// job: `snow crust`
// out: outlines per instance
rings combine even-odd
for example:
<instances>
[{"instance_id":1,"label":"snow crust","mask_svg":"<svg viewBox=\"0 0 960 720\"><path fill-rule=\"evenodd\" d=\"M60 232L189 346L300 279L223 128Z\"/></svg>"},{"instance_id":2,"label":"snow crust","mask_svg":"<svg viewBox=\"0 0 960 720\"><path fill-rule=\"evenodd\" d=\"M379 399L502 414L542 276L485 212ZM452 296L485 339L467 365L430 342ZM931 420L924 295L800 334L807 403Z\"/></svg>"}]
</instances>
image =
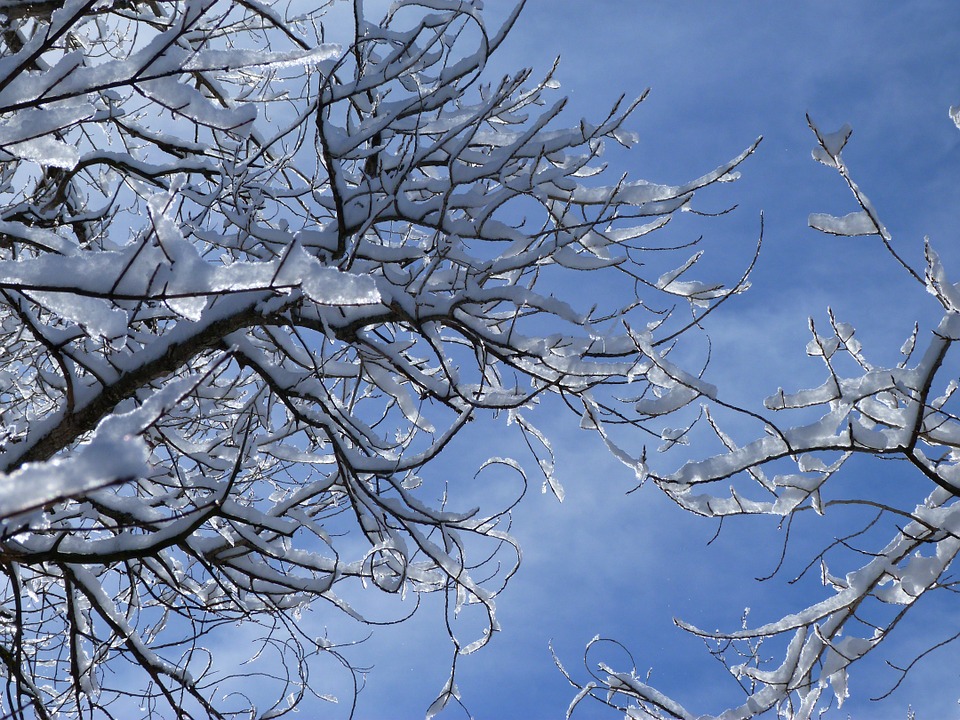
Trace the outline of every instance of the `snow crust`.
<instances>
[{"instance_id":1,"label":"snow crust","mask_svg":"<svg viewBox=\"0 0 960 720\"><path fill-rule=\"evenodd\" d=\"M859 236L880 234L874 221L866 211L858 211L839 217L825 214L815 213L809 216L809 226L826 233L842 236Z\"/></svg>"}]
</instances>

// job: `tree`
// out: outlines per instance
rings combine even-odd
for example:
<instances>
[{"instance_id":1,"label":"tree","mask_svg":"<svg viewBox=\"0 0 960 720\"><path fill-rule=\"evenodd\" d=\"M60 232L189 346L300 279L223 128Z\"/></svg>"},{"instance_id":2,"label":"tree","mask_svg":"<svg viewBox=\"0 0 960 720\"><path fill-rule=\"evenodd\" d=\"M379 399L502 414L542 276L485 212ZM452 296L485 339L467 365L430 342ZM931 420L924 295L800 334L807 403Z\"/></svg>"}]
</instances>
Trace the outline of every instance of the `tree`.
<instances>
[{"instance_id":1,"label":"tree","mask_svg":"<svg viewBox=\"0 0 960 720\"><path fill-rule=\"evenodd\" d=\"M643 425L651 403L617 399L616 388L633 382L633 395L659 394L667 379L665 354L716 305L747 286L745 276L729 287L687 279L699 252L673 270L661 260L689 244L648 240L702 188L726 180L755 147L695 181L675 187L619 178L602 185L602 142L633 143L623 124L638 103L620 103L600 122L553 130L564 100L544 104L556 82L521 71L489 83L482 72L518 16L520 5L495 30L487 28L478 2L400 0L377 22L368 21L363 0L294 11L255 0L68 0L64 2L0 1L3 56L0 60L0 333L4 354L0 502L0 606L5 716L144 716L276 717L325 690L308 673L320 655L354 666L333 639L312 637L297 626L298 612L316 600L363 621L338 590L350 584L397 595L445 593L454 658L483 646L497 628L494 599L516 569L519 554L508 532L510 507L458 506L458 489L479 471L527 474L514 460L496 457L447 483L431 474L431 462L478 415L499 418L519 428L551 490L560 497L548 442L528 413L544 393L558 394L625 462L643 470L609 438L608 425ZM211 648L237 623L260 629L254 663L232 671ZM592 309L576 289L582 272L633 288L621 307ZM468 641L453 631L452 615L467 605L481 608L486 630ZM683 400L714 392L692 374L682 374ZM245 677L273 680L270 699L246 694ZM453 672L431 712L458 696ZM679 397L676 389L654 404L659 410Z\"/></svg>"},{"instance_id":2,"label":"tree","mask_svg":"<svg viewBox=\"0 0 960 720\"><path fill-rule=\"evenodd\" d=\"M811 321L807 354L822 362L826 377L819 387L789 392L780 389L765 401L766 414L722 402L722 395L697 397L703 407L700 415L724 448L719 455L689 462L670 474L649 473L648 477L683 509L707 518L764 515L782 518L784 544L779 566L765 581L784 571L795 522L810 515L821 516L837 535L808 560L792 583L818 570L825 592L805 608L789 610L779 619L752 627L745 612L741 629L727 632L703 630L678 619L677 625L702 639L745 690L743 703L714 715L698 715L650 685L636 669L604 665L589 683L566 675L579 691L570 710L590 696L636 718L701 718L744 719L766 714L793 720L808 720L849 698L848 675L852 666L877 650L925 596L957 592L957 581L950 571L960 550L957 520L960 515L960 422L955 395L957 389L956 366L947 360L953 344L960 339L960 291L927 239L924 245L924 265L918 268L899 251L871 201L854 180L841 154L852 132L849 125L834 133L824 133L807 117L816 139L812 157L840 175L859 209L842 217L816 213L809 216L810 227L835 236L877 238L912 289L921 288L938 303L939 323L924 331L918 321L900 349L901 360L894 365L873 363L852 328L829 311L826 328ZM869 488L843 482L860 458L894 462L898 488L874 481ZM665 361L658 379L666 411L687 401L697 387ZM935 643L913 657L887 662L895 677L885 698L932 652L960 638L946 629ZM741 431L745 420L761 426L760 438L739 446L718 418L722 414ZM778 420L781 413L800 420L793 428ZM909 486L904 480L912 475L921 482Z\"/></svg>"}]
</instances>

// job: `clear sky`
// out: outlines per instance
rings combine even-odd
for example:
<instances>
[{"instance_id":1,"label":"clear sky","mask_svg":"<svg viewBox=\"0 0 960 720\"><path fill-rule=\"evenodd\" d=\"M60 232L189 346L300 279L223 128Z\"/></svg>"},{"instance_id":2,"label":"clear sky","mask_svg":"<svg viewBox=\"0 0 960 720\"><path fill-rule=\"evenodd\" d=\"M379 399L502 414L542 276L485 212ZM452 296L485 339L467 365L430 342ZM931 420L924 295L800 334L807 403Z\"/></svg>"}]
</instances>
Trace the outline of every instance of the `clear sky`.
<instances>
[{"instance_id":1,"label":"clear sky","mask_svg":"<svg viewBox=\"0 0 960 720\"><path fill-rule=\"evenodd\" d=\"M925 234L960 279L960 244L955 236L960 203L960 132L947 115L948 106L960 104L960 4L954 0L762 2L758 0L616 0L531 0L492 72L531 66L545 72L560 55L559 81L571 100L566 119L598 118L621 93L634 97L650 86L653 91L627 126L641 134L638 147L609 156L613 171L664 183L688 180L735 156L761 134L765 139L735 185L704 197L704 210L739 202L737 213L696 225L705 235L706 262L731 279L749 258L763 210L766 218L765 245L751 291L712 316L713 363L707 376L728 399L754 403L776 390L810 386L823 380L818 364L804 355L807 316L825 320L827 306L856 327L869 354L881 361L892 361L916 319L928 324L938 316L934 301L906 283L901 272L870 238L825 238L806 227L810 212L846 213L857 209L838 176L809 158L814 139L805 122L806 112L827 132L849 122L855 130L844 156L906 256L920 263ZM519 507L514 530L526 553L520 572L498 602L503 632L482 652L460 660L459 683L466 704L476 718L562 718L573 692L553 666L547 645L551 638L560 660L583 679L582 648L596 634L617 638L631 650L640 670L653 669L650 681L696 712L718 712L743 695L699 641L672 627L675 615L709 628L735 629L746 605L758 616L772 619L826 595L818 583L788 587L785 575L760 585L754 579L775 567L782 538L774 523L755 519L732 524L708 547L717 525L681 513L650 487L626 497L634 478L567 414L549 415L543 414L556 443L566 502L532 492ZM420 717L445 680L450 654L437 604L433 602L409 622L380 630L355 656L376 665L357 711L357 718ZM959 716L958 650L949 648L923 662L898 692L880 706L866 701L896 680L878 661L851 673L851 701L827 718L904 719L911 704L922 720L948 720ZM492 446L502 455L523 453L516 437L493 427L458 437L443 471L469 478ZM960 623L948 604L919 605L926 621L904 627L898 642L919 652L925 631L958 632ZM915 482L864 462L849 483L887 482L891 492ZM810 551L843 532L842 517L828 517L811 530ZM612 711L584 705L576 718L616 717ZM488 0L490 21L506 12L507 0ZM323 626L329 619L319 606L312 619ZM801 543L795 554L801 567L809 557ZM464 716L453 708L442 717ZM671 467L683 458L663 459Z\"/></svg>"}]
</instances>

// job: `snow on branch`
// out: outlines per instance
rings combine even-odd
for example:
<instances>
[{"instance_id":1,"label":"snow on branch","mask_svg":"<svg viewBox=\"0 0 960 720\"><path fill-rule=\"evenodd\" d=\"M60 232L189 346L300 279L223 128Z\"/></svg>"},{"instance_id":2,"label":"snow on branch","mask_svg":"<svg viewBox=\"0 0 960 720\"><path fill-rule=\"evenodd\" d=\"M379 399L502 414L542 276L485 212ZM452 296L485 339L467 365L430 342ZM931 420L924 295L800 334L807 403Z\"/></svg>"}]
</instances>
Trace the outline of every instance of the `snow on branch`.
<instances>
[{"instance_id":1,"label":"snow on branch","mask_svg":"<svg viewBox=\"0 0 960 720\"><path fill-rule=\"evenodd\" d=\"M791 565L788 550L796 541L806 550L811 540L793 541L790 528L804 516L808 533L816 516L847 520L855 508L864 511L863 519L838 531L835 524L826 530L834 538L799 570L791 584L820 569L821 598L763 624L750 625L745 611L741 630L707 630L677 619L677 626L701 638L746 692L744 703L711 714L697 715L640 679L635 668L605 668L587 685L567 676L579 692L576 705L587 695L622 711L628 718L742 720L766 714L790 720L809 720L846 701L862 660L874 654L927 593L955 590L952 575L960 548L960 420L955 394L958 386L953 346L960 338L960 292L928 240L923 247L927 270L922 275L902 258L868 198L850 176L841 153L851 134L849 126L825 135L810 121L817 140L813 158L840 173L861 209L841 218L819 214L810 215L810 226L833 235L877 235L912 287L921 286L940 303L941 322L924 335L917 324L901 348L902 360L895 366L870 361L853 327L828 310L829 328L811 322L807 354L823 365L825 380L817 387L789 392L781 389L766 400L764 413L733 405L701 381L674 370L647 345L642 350L651 362L645 369L656 392L640 404L648 413L668 412L697 399L706 407L702 415L724 448L716 456L692 460L671 473L646 473L681 508L708 518L770 514L783 519L784 547L774 572L762 579L769 581ZM900 461L885 466L900 485L903 475L915 475L923 492L911 497L908 482L893 490L880 472L858 486L854 466L858 457ZM894 671L893 689L928 652L958 638L954 634L910 660L888 663ZM743 430L745 420L761 425L754 440L740 445L732 437ZM665 289L695 261L695 257L659 281Z\"/></svg>"},{"instance_id":2,"label":"snow on branch","mask_svg":"<svg viewBox=\"0 0 960 720\"><path fill-rule=\"evenodd\" d=\"M518 566L520 551L509 532L513 502L479 487L529 481L524 465L491 447L479 483L470 469L450 478L434 462L472 422L512 421L547 489L564 497L550 439L539 425L537 406L548 393L562 398L614 454L643 475L643 463L619 448L609 426L645 428L652 415L715 391L656 346L695 333L698 318L747 284L744 276L731 288L694 279L705 261L652 270L643 258L669 256L675 241L650 239L707 187L731 180L756 145L689 183L670 185L609 175L600 159L606 143L631 144L630 115L640 103L618 103L598 121L562 126L555 68L539 79L529 70L491 78L488 62L516 21L520 4L498 28L487 27L480 3L399 0L375 23L362 2L327 4L294 16L292 7L247 0L11 2L0 2L0 384L0 607L7 639L0 661L7 687L2 711L50 716L120 715L128 697L169 717L277 717L319 692L309 672L319 656L333 657L358 687L362 668L334 639L311 637L296 622L304 607L319 602L361 623L400 622L426 593L446 593L451 609L475 620L448 625L455 656L481 649L498 629L496 600ZM246 665L209 652L236 623L257 630L279 657L255 654ZM366 617L346 599L359 591L383 594L395 615ZM660 399L651 405L619 397L617 387L631 383ZM614 301L593 289L619 283L637 289ZM453 673L433 709L460 699ZM248 678L278 677L253 696Z\"/></svg>"}]
</instances>

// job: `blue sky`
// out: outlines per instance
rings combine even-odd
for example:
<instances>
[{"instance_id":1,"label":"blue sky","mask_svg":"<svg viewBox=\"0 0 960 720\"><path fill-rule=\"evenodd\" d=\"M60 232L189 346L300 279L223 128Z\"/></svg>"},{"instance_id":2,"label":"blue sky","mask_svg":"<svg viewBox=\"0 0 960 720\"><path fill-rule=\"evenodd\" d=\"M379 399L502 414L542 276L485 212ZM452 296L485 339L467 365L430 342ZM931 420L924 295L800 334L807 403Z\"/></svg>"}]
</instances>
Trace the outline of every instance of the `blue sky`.
<instances>
[{"instance_id":1,"label":"blue sky","mask_svg":"<svg viewBox=\"0 0 960 720\"><path fill-rule=\"evenodd\" d=\"M609 154L612 170L659 182L679 182L707 172L764 135L759 152L744 165L740 182L703 197L704 210L739 202L737 213L677 231L705 233L706 264L729 278L749 259L763 210L766 218L765 245L751 291L712 316L713 363L707 376L727 398L756 405L779 386L792 389L821 382L820 367L804 355L807 316L825 321L827 305L854 325L871 357L892 362L915 319L928 325L938 318L934 301L909 283L872 238L825 238L806 227L809 212L844 214L857 209L839 178L809 158L814 141L804 119L807 112L828 132L848 122L855 130L844 157L907 257L919 264L925 234L960 278L960 246L955 237L960 203L960 132L947 116L948 106L960 104L960 4L950 0L883 3L867 0L784 2L690 0L684 1L530 0L492 72L531 66L545 72L560 54L559 80L570 99L566 119L597 118L622 93L636 97L648 86L652 92L627 126L641 134L637 148ZM706 546L717 525L684 514L650 488L626 497L634 478L568 415L543 414L555 442L566 502L531 492L516 513L515 533L524 548L524 565L499 602L502 632L485 650L461 660L459 683L467 705L476 718L561 718L573 693L552 664L547 645L550 639L568 669L581 668L583 646L596 634L614 637L630 648L640 670L653 669L652 682L696 712L717 712L738 700L737 688L699 642L672 627L675 615L707 627L735 628L745 605L764 618L798 609L823 592L818 583L789 587L780 577L762 585L753 580L775 566L781 539L773 522L749 519L726 528L716 543ZM411 621L378 631L355 655L376 665L358 706L357 718L420 717L446 678L450 652L437 604L429 604ZM957 649L946 649L925 664L882 706L865 701L892 680L879 662L852 673L850 702L827 718L904 718L909 704L922 720L960 718ZM458 438L442 471L468 477L493 445L497 454L523 454L517 437L493 425ZM960 629L948 603L916 607L926 620L905 627L899 642L922 650L925 633L939 628L946 636ZM917 480L897 477L893 469L856 464L848 483L887 483L893 493L917 491ZM810 548L842 531L843 517L810 528ZM617 717L600 707L582 706L577 718ZM488 18L501 17L510 3L488 0ZM320 626L330 620L321 606L311 615ZM454 708L442 717L463 716ZM669 467L683 458L664 458Z\"/></svg>"}]
</instances>

